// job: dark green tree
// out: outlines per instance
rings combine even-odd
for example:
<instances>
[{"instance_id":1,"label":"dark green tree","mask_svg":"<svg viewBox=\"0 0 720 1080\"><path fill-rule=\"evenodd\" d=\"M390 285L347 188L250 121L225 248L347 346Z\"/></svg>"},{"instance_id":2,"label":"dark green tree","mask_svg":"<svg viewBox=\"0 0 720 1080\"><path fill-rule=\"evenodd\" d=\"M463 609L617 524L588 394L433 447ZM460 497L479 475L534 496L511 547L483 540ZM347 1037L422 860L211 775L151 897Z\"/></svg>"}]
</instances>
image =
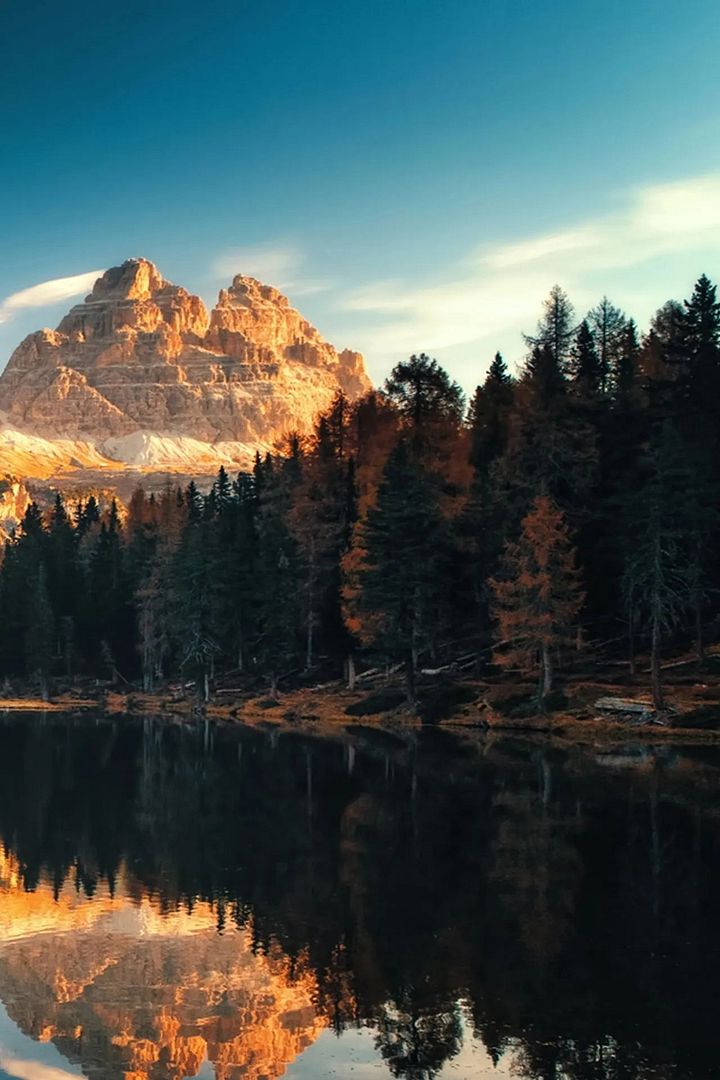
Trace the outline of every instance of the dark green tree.
<instances>
[{"instance_id":1,"label":"dark green tree","mask_svg":"<svg viewBox=\"0 0 720 1080\"><path fill-rule=\"evenodd\" d=\"M587 320L582 320L576 332L571 354L570 363L574 388L578 396L586 402L596 401L606 384L607 378L603 370L600 358L596 349L595 339Z\"/></svg>"},{"instance_id":2,"label":"dark green tree","mask_svg":"<svg viewBox=\"0 0 720 1080\"><path fill-rule=\"evenodd\" d=\"M605 295L596 307L589 312L586 320L593 335L593 339L598 361L598 391L603 394L609 392L612 382L612 373L616 369L625 344L625 333L627 322L623 312L612 304Z\"/></svg>"},{"instance_id":3,"label":"dark green tree","mask_svg":"<svg viewBox=\"0 0 720 1080\"><path fill-rule=\"evenodd\" d=\"M567 371L575 330L574 309L568 297L559 285L554 285L543 307L543 312L534 335L525 335L526 342L533 350L546 348L551 351L559 372L563 374Z\"/></svg>"},{"instance_id":4,"label":"dark green tree","mask_svg":"<svg viewBox=\"0 0 720 1080\"><path fill-rule=\"evenodd\" d=\"M38 682L43 700L47 700L49 695L49 678L51 673L54 655L55 623L46 584L45 566L41 563L32 582L28 606L28 618L25 634L25 657L26 673L29 678Z\"/></svg>"},{"instance_id":5,"label":"dark green tree","mask_svg":"<svg viewBox=\"0 0 720 1080\"><path fill-rule=\"evenodd\" d=\"M362 532L362 542L365 554L361 582L361 610L364 614L364 634L385 657L404 666L408 701L414 705L420 654L430 646L447 622L443 558L446 526L439 509L436 479L418 464L402 439L389 458L378 493L376 506L368 513Z\"/></svg>"},{"instance_id":6,"label":"dark green tree","mask_svg":"<svg viewBox=\"0 0 720 1080\"><path fill-rule=\"evenodd\" d=\"M468 408L467 424L470 431L471 441L470 457L472 465L486 476L492 464L505 450L507 443L509 414L513 399L513 382L506 365L500 353L496 353L482 385L478 386Z\"/></svg>"},{"instance_id":7,"label":"dark green tree","mask_svg":"<svg viewBox=\"0 0 720 1080\"><path fill-rule=\"evenodd\" d=\"M396 365L385 383L385 394L405 420L414 428L420 428L424 424L435 421L450 421L460 424L464 408L464 396L460 387L435 360L422 353Z\"/></svg>"}]
</instances>

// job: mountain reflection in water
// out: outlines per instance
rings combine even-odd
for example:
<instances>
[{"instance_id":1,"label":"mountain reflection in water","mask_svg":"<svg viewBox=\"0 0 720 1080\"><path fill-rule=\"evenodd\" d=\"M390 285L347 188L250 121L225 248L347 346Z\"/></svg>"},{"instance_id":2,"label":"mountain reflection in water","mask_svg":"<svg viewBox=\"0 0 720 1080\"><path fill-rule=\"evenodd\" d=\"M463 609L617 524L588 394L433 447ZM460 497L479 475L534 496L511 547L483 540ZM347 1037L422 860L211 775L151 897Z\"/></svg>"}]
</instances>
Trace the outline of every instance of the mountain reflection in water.
<instances>
[{"instance_id":1,"label":"mountain reflection in water","mask_svg":"<svg viewBox=\"0 0 720 1080\"><path fill-rule=\"evenodd\" d=\"M450 735L433 729L396 736L363 726L328 736L255 729L191 727L112 720L89 722L12 716L0 722L0 1047L0 1073L28 1080L59 1080L65 1074L132 1080L323 1078L519 1077L528 1080L694 1080L719 1076L715 1041L720 901L718 751L677 748L601 751L562 749L531 741Z\"/></svg>"}]
</instances>

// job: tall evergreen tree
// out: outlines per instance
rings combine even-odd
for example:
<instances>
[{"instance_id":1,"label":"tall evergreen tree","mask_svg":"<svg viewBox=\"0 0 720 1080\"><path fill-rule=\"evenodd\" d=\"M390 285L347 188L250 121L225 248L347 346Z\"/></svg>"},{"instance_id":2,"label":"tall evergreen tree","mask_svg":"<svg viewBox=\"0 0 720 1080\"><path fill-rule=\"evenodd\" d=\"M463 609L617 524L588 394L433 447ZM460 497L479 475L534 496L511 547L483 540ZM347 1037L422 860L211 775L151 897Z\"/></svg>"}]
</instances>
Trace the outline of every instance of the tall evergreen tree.
<instances>
[{"instance_id":1,"label":"tall evergreen tree","mask_svg":"<svg viewBox=\"0 0 720 1080\"><path fill-rule=\"evenodd\" d=\"M435 360L424 354L414 355L407 361L402 361L396 365L385 383L385 393L401 415L416 430L428 422L449 420L458 423L462 420L464 405L464 396L460 387Z\"/></svg>"},{"instance_id":2,"label":"tall evergreen tree","mask_svg":"<svg viewBox=\"0 0 720 1080\"><path fill-rule=\"evenodd\" d=\"M679 394L683 396L681 423L692 439L712 440L715 446L720 445L720 303L717 299L717 288L703 274L696 283L690 300L685 300L684 309L679 316L672 358L678 366Z\"/></svg>"},{"instance_id":3,"label":"tall evergreen tree","mask_svg":"<svg viewBox=\"0 0 720 1080\"><path fill-rule=\"evenodd\" d=\"M535 335L525 335L526 343L533 349L550 349L558 369L562 373L566 372L569 361L575 330L574 309L568 297L559 285L555 285L544 303L542 316L538 323Z\"/></svg>"},{"instance_id":4,"label":"tall evergreen tree","mask_svg":"<svg viewBox=\"0 0 720 1080\"><path fill-rule=\"evenodd\" d=\"M665 422L658 434L656 444L650 448L642 480L625 493L625 513L623 528L626 550L623 586L631 636L638 615L650 638L652 699L657 710L664 708L661 668L662 648L669 632L678 624L690 601L690 554L687 547L686 521L683 511L689 478L686 461L681 441L669 422Z\"/></svg>"},{"instance_id":5,"label":"tall evergreen tree","mask_svg":"<svg viewBox=\"0 0 720 1080\"><path fill-rule=\"evenodd\" d=\"M362 529L365 556L361 577L362 636L390 660L400 662L405 671L408 700L413 704L420 653L430 645L445 619L445 586L442 563L444 522L439 510L436 480L416 463L406 442L402 439L389 458L378 493L377 504L368 514Z\"/></svg>"},{"instance_id":6,"label":"tall evergreen tree","mask_svg":"<svg viewBox=\"0 0 720 1080\"><path fill-rule=\"evenodd\" d=\"M257 576L259 588L257 614L258 626L257 655L262 669L269 681L271 693L276 692L281 675L293 670L299 658L298 639L298 590L299 574L296 544L289 528L289 511L293 491L299 480L299 461L296 455L277 462L269 456L255 476L258 488L257 528L258 542Z\"/></svg>"},{"instance_id":7,"label":"tall evergreen tree","mask_svg":"<svg viewBox=\"0 0 720 1080\"><path fill-rule=\"evenodd\" d=\"M53 663L55 630L52 610L46 584L46 573L44 564L40 563L31 586L29 601L28 620L25 632L25 653L26 673L30 679L37 679L44 700L48 699L49 691L48 682Z\"/></svg>"},{"instance_id":8,"label":"tall evergreen tree","mask_svg":"<svg viewBox=\"0 0 720 1080\"><path fill-rule=\"evenodd\" d=\"M587 322L592 333L598 361L598 389L603 395L610 390L612 373L617 366L625 343L625 332L627 323L623 312L612 304L605 295L596 307L588 313Z\"/></svg>"},{"instance_id":9,"label":"tall evergreen tree","mask_svg":"<svg viewBox=\"0 0 720 1080\"><path fill-rule=\"evenodd\" d=\"M611 375L611 382L614 400L616 404L627 405L633 398L637 398L639 371L639 360L640 348L637 336L637 327L631 318L625 324L618 346Z\"/></svg>"},{"instance_id":10,"label":"tall evergreen tree","mask_svg":"<svg viewBox=\"0 0 720 1080\"><path fill-rule=\"evenodd\" d=\"M477 387L468 409L467 424L470 431L471 444L470 457L474 468L487 474L492 464L505 450L507 443L509 414L513 399L513 382L501 354L497 352L489 368L483 384Z\"/></svg>"},{"instance_id":11,"label":"tall evergreen tree","mask_svg":"<svg viewBox=\"0 0 720 1080\"><path fill-rule=\"evenodd\" d=\"M573 344L570 363L575 391L580 398L587 402L594 402L601 393L606 381L606 377L595 344L595 339L587 320L583 320L578 327Z\"/></svg>"}]
</instances>

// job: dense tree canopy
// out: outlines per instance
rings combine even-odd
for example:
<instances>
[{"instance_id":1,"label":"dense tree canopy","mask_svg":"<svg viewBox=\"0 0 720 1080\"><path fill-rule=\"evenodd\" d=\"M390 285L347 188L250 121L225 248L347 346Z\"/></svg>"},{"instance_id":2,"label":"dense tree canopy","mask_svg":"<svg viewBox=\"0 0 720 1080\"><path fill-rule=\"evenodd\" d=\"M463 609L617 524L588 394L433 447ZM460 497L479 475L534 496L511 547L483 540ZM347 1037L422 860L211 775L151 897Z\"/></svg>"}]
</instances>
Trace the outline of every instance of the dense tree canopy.
<instances>
[{"instance_id":1,"label":"dense tree canopy","mask_svg":"<svg viewBox=\"0 0 720 1080\"><path fill-rule=\"evenodd\" d=\"M339 674L361 664L404 669L411 698L418 672L472 652L480 664L492 663L492 642L511 640L500 658L513 670L542 672L545 690L579 641L626 641L629 655L646 647L652 655L656 702L661 703L660 657L671 643L693 642L701 659L706 638L716 633L720 590L720 309L714 285L703 274L686 302L667 301L640 342L635 324L605 298L579 321L562 289L553 288L516 376L497 353L466 409L461 387L425 353L396 364L383 389L351 404L340 393L307 439L290 436L284 448L256 459L253 469L232 478L221 468L209 491L196 484L134 494L126 508L91 497L69 504L58 494L50 507L30 506L19 530L6 544L0 574L0 675L33 683L45 693L54 680L86 676L153 687L170 678L192 683L205 698L219 673L265 680L272 689L305 673ZM547 566L534 527L541 519L558 542Z\"/></svg>"}]
</instances>

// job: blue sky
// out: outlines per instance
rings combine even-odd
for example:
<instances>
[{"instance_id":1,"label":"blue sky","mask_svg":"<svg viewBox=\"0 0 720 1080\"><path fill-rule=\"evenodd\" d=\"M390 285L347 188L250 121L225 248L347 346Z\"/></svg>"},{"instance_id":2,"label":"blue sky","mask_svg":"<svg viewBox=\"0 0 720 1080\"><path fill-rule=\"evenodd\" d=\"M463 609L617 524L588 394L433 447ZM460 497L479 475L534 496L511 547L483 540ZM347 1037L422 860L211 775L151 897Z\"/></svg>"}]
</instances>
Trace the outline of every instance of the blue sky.
<instances>
[{"instance_id":1,"label":"blue sky","mask_svg":"<svg viewBox=\"0 0 720 1080\"><path fill-rule=\"evenodd\" d=\"M470 389L499 346L513 363L522 357L521 329L532 329L543 297L557 280L582 310L605 293L644 322L666 297L687 295L700 271L720 277L720 16L715 2L507 2L474 0L278 0L272 5L223 0L61 4L28 0L1 6L0 87L2 254L0 261L0 367L27 331L57 322L85 284L47 285L143 255L210 303L234 272L252 273L284 288L299 308L337 345L363 349L377 381L400 356L424 349L436 355Z\"/></svg>"}]
</instances>

